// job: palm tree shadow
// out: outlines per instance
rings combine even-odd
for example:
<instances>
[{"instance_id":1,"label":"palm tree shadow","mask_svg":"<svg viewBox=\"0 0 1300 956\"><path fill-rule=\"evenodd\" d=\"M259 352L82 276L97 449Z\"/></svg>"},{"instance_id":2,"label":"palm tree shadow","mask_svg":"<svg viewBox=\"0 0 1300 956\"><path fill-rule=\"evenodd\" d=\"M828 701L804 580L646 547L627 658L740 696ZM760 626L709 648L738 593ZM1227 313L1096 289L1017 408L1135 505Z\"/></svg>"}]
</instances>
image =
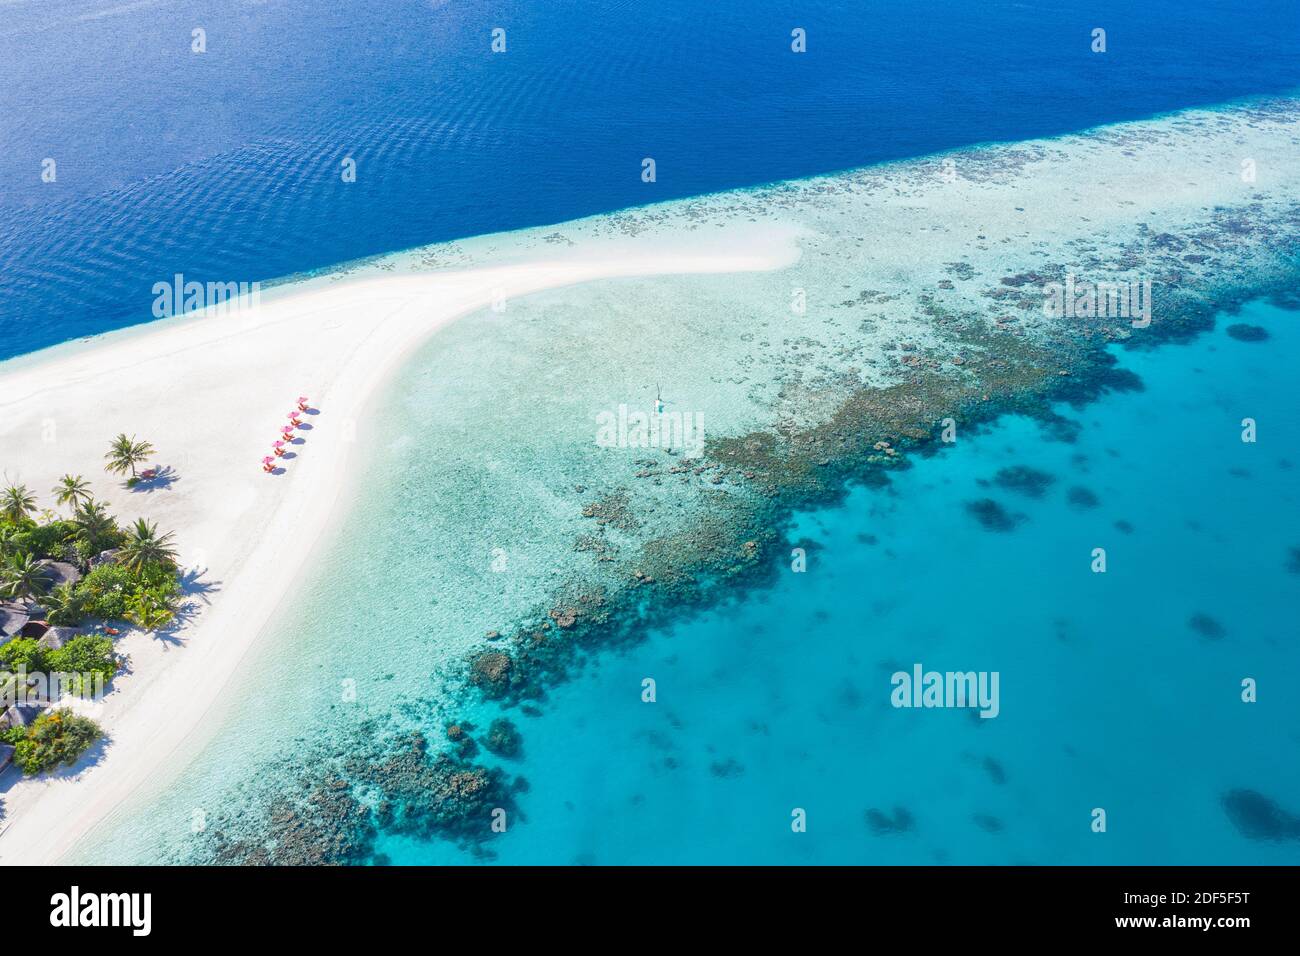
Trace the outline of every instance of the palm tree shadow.
<instances>
[{"instance_id":1,"label":"palm tree shadow","mask_svg":"<svg viewBox=\"0 0 1300 956\"><path fill-rule=\"evenodd\" d=\"M36 779L77 779L83 771L102 762L112 739L106 732L81 754L77 758L72 766L61 765L42 774ZM15 766L11 766L0 772L0 794L6 793L22 780L30 779ZM0 820L5 815L0 811Z\"/></svg>"},{"instance_id":2,"label":"palm tree shadow","mask_svg":"<svg viewBox=\"0 0 1300 956\"><path fill-rule=\"evenodd\" d=\"M45 777L58 779L76 779L86 770L101 763L105 756L112 738L105 732L79 756L71 766L61 765L57 768L46 772Z\"/></svg>"},{"instance_id":3,"label":"palm tree shadow","mask_svg":"<svg viewBox=\"0 0 1300 956\"><path fill-rule=\"evenodd\" d=\"M183 612L179 609L170 623L151 632L154 640L180 648L185 643L179 632L182 622Z\"/></svg>"},{"instance_id":4,"label":"palm tree shadow","mask_svg":"<svg viewBox=\"0 0 1300 956\"><path fill-rule=\"evenodd\" d=\"M189 597L199 599L205 604L209 604L208 595L221 590L221 582L203 580L203 576L207 573L207 569L189 568L180 576L179 581L182 593Z\"/></svg>"},{"instance_id":5,"label":"palm tree shadow","mask_svg":"<svg viewBox=\"0 0 1300 956\"><path fill-rule=\"evenodd\" d=\"M157 490L170 488L180 478L173 466L167 465L145 471L137 479L134 485L128 485L130 491L137 493L151 493ZM143 477L148 474L151 477Z\"/></svg>"},{"instance_id":6,"label":"palm tree shadow","mask_svg":"<svg viewBox=\"0 0 1300 956\"><path fill-rule=\"evenodd\" d=\"M130 675L134 672L129 654L123 654L119 653L115 655L117 659L117 669L114 674L108 685L110 694L114 689L111 682L124 675Z\"/></svg>"},{"instance_id":7,"label":"palm tree shadow","mask_svg":"<svg viewBox=\"0 0 1300 956\"><path fill-rule=\"evenodd\" d=\"M210 596L221 590L221 582L205 580L203 576L207 569L191 568L184 572L179 579L183 599L178 606L170 623L154 632L155 638L178 646L183 643L178 632L182 627L195 619L204 607L210 605Z\"/></svg>"}]
</instances>

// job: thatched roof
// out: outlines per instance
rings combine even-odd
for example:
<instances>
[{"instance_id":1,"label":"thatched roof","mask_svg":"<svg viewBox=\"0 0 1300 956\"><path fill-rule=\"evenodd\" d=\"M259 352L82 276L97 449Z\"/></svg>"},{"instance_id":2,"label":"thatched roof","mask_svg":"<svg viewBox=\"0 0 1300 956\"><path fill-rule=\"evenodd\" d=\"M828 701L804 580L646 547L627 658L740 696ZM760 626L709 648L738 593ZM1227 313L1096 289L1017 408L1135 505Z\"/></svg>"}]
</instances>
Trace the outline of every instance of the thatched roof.
<instances>
[{"instance_id":1,"label":"thatched roof","mask_svg":"<svg viewBox=\"0 0 1300 956\"><path fill-rule=\"evenodd\" d=\"M51 589L63 584L74 584L81 579L82 574L75 566L67 562L55 561L47 559L38 562L42 575L47 583L47 587Z\"/></svg>"},{"instance_id":2,"label":"thatched roof","mask_svg":"<svg viewBox=\"0 0 1300 956\"><path fill-rule=\"evenodd\" d=\"M31 614L25 606L11 603L0 603L0 641L4 641L18 635L31 618Z\"/></svg>"},{"instance_id":3,"label":"thatched roof","mask_svg":"<svg viewBox=\"0 0 1300 956\"><path fill-rule=\"evenodd\" d=\"M31 703L9 705L0 723L12 728L30 726L45 709L44 705Z\"/></svg>"},{"instance_id":4,"label":"thatched roof","mask_svg":"<svg viewBox=\"0 0 1300 956\"><path fill-rule=\"evenodd\" d=\"M72 638L78 635L78 627L50 627L41 638L39 642L41 646L49 650L57 650L61 648Z\"/></svg>"}]
</instances>

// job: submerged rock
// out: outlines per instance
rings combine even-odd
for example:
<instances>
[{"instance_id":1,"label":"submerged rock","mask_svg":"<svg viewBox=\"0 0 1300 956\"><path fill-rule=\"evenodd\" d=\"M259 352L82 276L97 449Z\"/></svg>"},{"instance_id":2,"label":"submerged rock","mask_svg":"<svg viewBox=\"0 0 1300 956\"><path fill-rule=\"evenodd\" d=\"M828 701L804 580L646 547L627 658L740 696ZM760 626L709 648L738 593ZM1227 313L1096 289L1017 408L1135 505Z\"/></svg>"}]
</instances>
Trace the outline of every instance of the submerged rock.
<instances>
[{"instance_id":1,"label":"submerged rock","mask_svg":"<svg viewBox=\"0 0 1300 956\"><path fill-rule=\"evenodd\" d=\"M487 697L492 698L504 696L510 690L513 661L508 654L498 651L486 651L472 658L470 677L473 684L481 689Z\"/></svg>"}]
</instances>

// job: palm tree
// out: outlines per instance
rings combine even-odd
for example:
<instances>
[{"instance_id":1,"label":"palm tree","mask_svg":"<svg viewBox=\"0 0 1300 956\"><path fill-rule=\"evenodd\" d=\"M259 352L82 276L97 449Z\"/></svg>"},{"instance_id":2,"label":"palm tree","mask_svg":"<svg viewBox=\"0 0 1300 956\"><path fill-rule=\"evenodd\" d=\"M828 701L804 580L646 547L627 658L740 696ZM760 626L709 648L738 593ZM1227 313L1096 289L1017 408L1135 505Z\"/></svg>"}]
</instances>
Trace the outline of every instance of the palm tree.
<instances>
[{"instance_id":1,"label":"palm tree","mask_svg":"<svg viewBox=\"0 0 1300 956\"><path fill-rule=\"evenodd\" d=\"M107 541L111 541L118 529L115 521L102 504L92 500L88 500L77 509L72 520L76 527L75 537L80 540L86 542L91 551L99 550L99 546Z\"/></svg>"},{"instance_id":2,"label":"palm tree","mask_svg":"<svg viewBox=\"0 0 1300 956\"><path fill-rule=\"evenodd\" d=\"M173 619L174 613L154 590L141 588L126 599L126 618L147 631L153 631L163 627Z\"/></svg>"},{"instance_id":3,"label":"palm tree","mask_svg":"<svg viewBox=\"0 0 1300 956\"><path fill-rule=\"evenodd\" d=\"M57 586L42 598L42 603L47 611L47 617L51 624L58 626L74 626L80 623L83 616L83 598L75 591L75 586L68 582Z\"/></svg>"},{"instance_id":4,"label":"palm tree","mask_svg":"<svg viewBox=\"0 0 1300 956\"><path fill-rule=\"evenodd\" d=\"M56 501L59 505L70 504L74 514L83 502L89 502L92 497L88 484L80 475L74 476L66 473L52 491Z\"/></svg>"},{"instance_id":5,"label":"palm tree","mask_svg":"<svg viewBox=\"0 0 1300 956\"><path fill-rule=\"evenodd\" d=\"M158 536L155 524L139 518L127 532L127 539L121 547L118 557L120 563L132 570L137 570L146 563L156 563L166 565L174 565L176 550L171 544L172 532Z\"/></svg>"},{"instance_id":6,"label":"palm tree","mask_svg":"<svg viewBox=\"0 0 1300 956\"><path fill-rule=\"evenodd\" d=\"M105 470L117 474L124 474L129 470L133 480L136 476L136 465L144 462L154 451L152 445L145 441L136 441L133 436L129 438L121 432L113 441L106 456Z\"/></svg>"},{"instance_id":7,"label":"palm tree","mask_svg":"<svg viewBox=\"0 0 1300 956\"><path fill-rule=\"evenodd\" d=\"M18 600L35 597L46 589L46 574L31 554L27 552L13 556L7 563L0 567L0 594Z\"/></svg>"},{"instance_id":8,"label":"palm tree","mask_svg":"<svg viewBox=\"0 0 1300 956\"><path fill-rule=\"evenodd\" d=\"M29 493L25 485L9 485L0 494L0 512L10 521L16 524L20 522L27 514L36 510L35 497Z\"/></svg>"}]
</instances>

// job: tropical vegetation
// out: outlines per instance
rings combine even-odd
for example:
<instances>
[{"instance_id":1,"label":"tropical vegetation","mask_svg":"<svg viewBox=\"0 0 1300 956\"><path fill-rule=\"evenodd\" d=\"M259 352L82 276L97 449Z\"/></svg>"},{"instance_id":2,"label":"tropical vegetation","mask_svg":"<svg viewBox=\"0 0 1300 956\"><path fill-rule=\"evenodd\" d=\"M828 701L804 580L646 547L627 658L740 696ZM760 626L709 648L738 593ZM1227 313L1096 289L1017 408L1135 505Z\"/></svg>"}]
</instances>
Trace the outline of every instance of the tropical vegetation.
<instances>
[{"instance_id":1,"label":"tropical vegetation","mask_svg":"<svg viewBox=\"0 0 1300 956\"><path fill-rule=\"evenodd\" d=\"M102 736L102 730L93 720L76 714L68 708L59 708L38 716L29 726L11 728L0 733L0 739L15 746L14 762L25 774L36 774L53 769L60 765L72 765L83 752Z\"/></svg>"},{"instance_id":2,"label":"tropical vegetation","mask_svg":"<svg viewBox=\"0 0 1300 956\"><path fill-rule=\"evenodd\" d=\"M60 674L64 686L74 693L81 693L97 679L105 686L119 669L111 638L104 635L84 634L70 639L58 649L49 649L33 638L16 638L0 646L0 686L6 686L13 675L21 672L28 676L43 675L49 680L53 674Z\"/></svg>"},{"instance_id":3,"label":"tropical vegetation","mask_svg":"<svg viewBox=\"0 0 1300 956\"><path fill-rule=\"evenodd\" d=\"M0 490L0 600L40 608L50 626L78 628L85 622L127 621L152 631L174 620L181 592L174 537L143 517L122 526L81 475L64 474L49 492L58 510L38 507L37 497L26 485L8 482ZM51 693L90 694L109 682L120 668L109 627L106 633L81 633L63 641L12 636L0 646L0 699L12 703L23 682L37 688L41 677ZM0 733L0 741L14 746L13 762L29 775L71 764L103 734L97 723L59 706L29 722L12 720ZM139 481L137 468L155 453L151 443L119 434L105 457L107 472L128 476L128 486ZM81 574L73 577L50 567L51 561L73 565Z\"/></svg>"},{"instance_id":4,"label":"tropical vegetation","mask_svg":"<svg viewBox=\"0 0 1300 956\"><path fill-rule=\"evenodd\" d=\"M45 510L38 516L35 496L22 484L12 484L0 490L0 600L40 603L51 626L75 626L88 619L124 620L153 631L173 621L181 592L172 532L160 532L155 523L142 518L122 527L103 503L95 499L88 483L80 475L65 475L51 492L56 503L70 510L66 518ZM109 469L134 473L135 465L154 452L151 445L121 435L114 443ZM71 563L85 575L77 582L53 586L42 562L48 560Z\"/></svg>"}]
</instances>

